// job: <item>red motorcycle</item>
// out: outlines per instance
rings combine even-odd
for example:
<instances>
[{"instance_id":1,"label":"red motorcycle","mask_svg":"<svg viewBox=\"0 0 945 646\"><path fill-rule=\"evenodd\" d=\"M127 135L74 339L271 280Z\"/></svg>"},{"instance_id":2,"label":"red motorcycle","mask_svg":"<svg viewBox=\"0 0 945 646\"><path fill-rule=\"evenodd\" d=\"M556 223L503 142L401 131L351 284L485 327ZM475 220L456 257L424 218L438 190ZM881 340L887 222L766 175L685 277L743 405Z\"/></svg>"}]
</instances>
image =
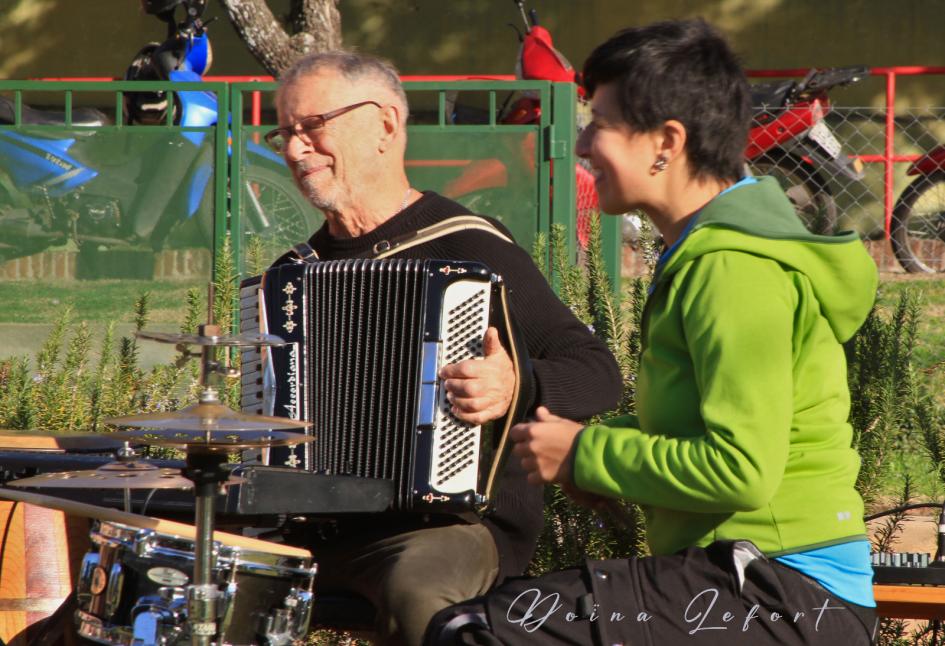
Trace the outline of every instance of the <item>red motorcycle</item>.
<instances>
[{"instance_id":1,"label":"red motorcycle","mask_svg":"<svg viewBox=\"0 0 945 646\"><path fill-rule=\"evenodd\" d=\"M890 236L893 251L902 268L911 273L928 273L945 271L945 186L945 146L938 146L912 164L906 174L916 177L902 193L896 203L892 216Z\"/></svg>"},{"instance_id":2,"label":"red motorcycle","mask_svg":"<svg viewBox=\"0 0 945 646\"><path fill-rule=\"evenodd\" d=\"M860 66L819 70L812 69L802 80L755 84L751 87L752 105L755 111L745 155L748 165L756 174L773 176L779 181L806 227L813 232L827 234L835 230L837 222L837 207L827 181L838 176L859 182L864 177L862 160L845 155L840 143L831 131L824 118L831 109L828 90L856 82L869 75L869 68Z\"/></svg>"}]
</instances>

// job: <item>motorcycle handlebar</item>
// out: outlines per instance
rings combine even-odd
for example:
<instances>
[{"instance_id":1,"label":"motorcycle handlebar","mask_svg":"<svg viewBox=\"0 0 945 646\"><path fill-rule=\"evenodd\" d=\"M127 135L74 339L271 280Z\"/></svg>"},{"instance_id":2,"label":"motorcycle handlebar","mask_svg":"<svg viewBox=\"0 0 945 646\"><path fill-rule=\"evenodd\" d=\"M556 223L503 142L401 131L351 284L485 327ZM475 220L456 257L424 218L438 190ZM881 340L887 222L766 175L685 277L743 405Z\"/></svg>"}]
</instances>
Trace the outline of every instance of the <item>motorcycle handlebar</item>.
<instances>
[{"instance_id":1,"label":"motorcycle handlebar","mask_svg":"<svg viewBox=\"0 0 945 646\"><path fill-rule=\"evenodd\" d=\"M846 85L857 82L868 76L870 72L869 68L865 66L849 66L851 67L832 68L816 71L813 75L809 74L805 78L805 82L799 83L798 92L812 93L821 92L834 87Z\"/></svg>"}]
</instances>

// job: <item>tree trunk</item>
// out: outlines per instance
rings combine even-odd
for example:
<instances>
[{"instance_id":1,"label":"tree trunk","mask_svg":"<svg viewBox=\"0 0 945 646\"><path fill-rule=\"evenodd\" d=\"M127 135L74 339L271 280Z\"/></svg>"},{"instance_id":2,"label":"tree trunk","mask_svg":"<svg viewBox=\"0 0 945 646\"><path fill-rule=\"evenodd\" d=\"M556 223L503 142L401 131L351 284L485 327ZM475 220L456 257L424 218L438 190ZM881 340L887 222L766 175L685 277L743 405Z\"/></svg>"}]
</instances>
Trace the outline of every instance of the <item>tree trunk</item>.
<instances>
[{"instance_id":1,"label":"tree trunk","mask_svg":"<svg viewBox=\"0 0 945 646\"><path fill-rule=\"evenodd\" d=\"M338 0L292 0L287 22L290 27L289 33L274 15L265 0L220 0L237 32L252 54L270 74L277 77L298 58L308 53L331 50L341 46L341 18L337 6Z\"/></svg>"}]
</instances>

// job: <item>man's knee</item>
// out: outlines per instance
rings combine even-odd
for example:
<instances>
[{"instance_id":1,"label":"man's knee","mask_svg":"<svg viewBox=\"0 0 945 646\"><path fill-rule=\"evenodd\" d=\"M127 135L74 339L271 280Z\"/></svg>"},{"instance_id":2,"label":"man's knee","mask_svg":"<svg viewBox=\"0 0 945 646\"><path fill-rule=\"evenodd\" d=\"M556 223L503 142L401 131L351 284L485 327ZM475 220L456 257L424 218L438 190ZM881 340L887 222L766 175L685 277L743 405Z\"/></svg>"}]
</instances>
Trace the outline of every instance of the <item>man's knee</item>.
<instances>
[{"instance_id":1,"label":"man's knee","mask_svg":"<svg viewBox=\"0 0 945 646\"><path fill-rule=\"evenodd\" d=\"M437 609L484 594L492 585L498 570L498 554L491 535L485 527L480 525L458 525L416 532L406 537L396 558L390 560L383 587L388 599L411 598L420 603L427 599L436 600L439 604ZM460 560L457 554L465 555Z\"/></svg>"}]
</instances>

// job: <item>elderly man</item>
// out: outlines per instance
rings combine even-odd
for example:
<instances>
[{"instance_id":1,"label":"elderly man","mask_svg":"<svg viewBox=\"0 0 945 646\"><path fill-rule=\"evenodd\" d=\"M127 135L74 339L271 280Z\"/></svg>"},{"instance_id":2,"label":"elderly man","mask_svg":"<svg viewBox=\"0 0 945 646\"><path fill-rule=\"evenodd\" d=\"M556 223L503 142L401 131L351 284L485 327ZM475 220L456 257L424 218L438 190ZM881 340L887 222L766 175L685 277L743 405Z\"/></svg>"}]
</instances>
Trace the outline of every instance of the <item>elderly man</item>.
<instances>
[{"instance_id":1,"label":"elderly man","mask_svg":"<svg viewBox=\"0 0 945 646\"><path fill-rule=\"evenodd\" d=\"M304 57L282 76L277 96L279 128L266 135L268 143L283 155L301 192L325 214L326 222L308 242L323 260L370 256L391 241L469 210L431 191L421 192L410 185L405 170L407 100L396 71L388 63L360 54L338 51ZM543 523L541 488L527 484L524 474L513 464L503 475L493 512L478 523L438 516L349 518L338 521L333 530L303 537L319 561L319 592L345 588L366 596L378 609L378 638L385 643L419 644L430 617L447 605L485 592L507 576L521 574L531 557ZM531 411L541 404L560 415L580 419L614 408L621 390L621 379L614 357L554 295L526 253L508 240L512 237L500 223L490 221L507 239L482 230L464 230L402 250L397 257L480 261L504 278L510 291L511 309L531 358L522 390ZM507 412L515 382L512 364L494 329L489 329L484 340L484 359L447 365L440 372L457 417L476 424L498 419Z\"/></svg>"}]
</instances>

